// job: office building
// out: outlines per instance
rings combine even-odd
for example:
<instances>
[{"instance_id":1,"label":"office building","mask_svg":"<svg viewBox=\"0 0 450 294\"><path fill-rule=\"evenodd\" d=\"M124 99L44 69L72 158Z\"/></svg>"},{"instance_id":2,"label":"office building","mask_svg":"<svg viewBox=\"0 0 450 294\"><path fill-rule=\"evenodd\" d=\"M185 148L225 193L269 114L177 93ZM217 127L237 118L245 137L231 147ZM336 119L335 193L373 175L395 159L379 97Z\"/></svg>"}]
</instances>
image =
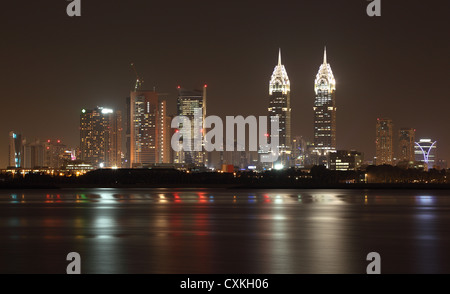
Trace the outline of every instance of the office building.
<instances>
[{"instance_id":1,"label":"office building","mask_svg":"<svg viewBox=\"0 0 450 294\"><path fill-rule=\"evenodd\" d=\"M378 118L376 125L376 152L375 165L393 165L393 124L392 120L388 119L384 119Z\"/></svg>"},{"instance_id":2,"label":"office building","mask_svg":"<svg viewBox=\"0 0 450 294\"><path fill-rule=\"evenodd\" d=\"M190 138L191 151L182 150L178 152L174 152L174 163L180 163L193 164L197 166L207 166L208 158L203 148L203 144L202 142L201 150L194 150L194 140L200 140L203 142L203 135L205 134L204 123L206 115L206 95L207 85L204 85L203 90L188 90L178 86L177 115L187 117L191 123L190 129L182 126L181 123L179 128L180 134L180 144L182 144L184 139ZM197 125L193 122L195 117L202 119Z\"/></svg>"},{"instance_id":3,"label":"office building","mask_svg":"<svg viewBox=\"0 0 450 294\"><path fill-rule=\"evenodd\" d=\"M352 151L344 150L338 150L329 153L330 161L330 170L344 171L357 170L362 164L364 160L364 157L362 153L357 151L351 150Z\"/></svg>"},{"instance_id":4,"label":"office building","mask_svg":"<svg viewBox=\"0 0 450 294\"><path fill-rule=\"evenodd\" d=\"M290 81L285 67L281 61L281 50L279 50L278 63L275 67L270 80L269 87L269 100L268 115L270 118L274 117L278 117L279 125L278 133L272 134L271 129L271 120L273 119L268 120L268 124L267 131L270 136L270 141L277 135L279 144L278 143L279 159L273 164L280 164L286 167L290 165L291 149L291 117L290 94Z\"/></svg>"},{"instance_id":5,"label":"office building","mask_svg":"<svg viewBox=\"0 0 450 294\"><path fill-rule=\"evenodd\" d=\"M122 121L121 112L106 108L98 107L96 109L90 110L83 109L80 117L80 137L81 161L88 163L97 168L110 167L120 167L121 163L122 147L121 149Z\"/></svg>"},{"instance_id":6,"label":"office building","mask_svg":"<svg viewBox=\"0 0 450 294\"><path fill-rule=\"evenodd\" d=\"M314 111L314 151L316 158L316 164L328 165L328 152L336 150L336 104L335 99L336 85L336 81L332 72L330 64L327 61L327 54L325 48L323 61L316 76L314 88L315 92Z\"/></svg>"},{"instance_id":7,"label":"office building","mask_svg":"<svg viewBox=\"0 0 450 294\"><path fill-rule=\"evenodd\" d=\"M166 105L166 95L154 91L138 90L131 92L127 107L129 111L127 126L127 157L129 157L127 167L142 167L158 163L170 163L170 153L167 146L170 146L170 139L169 135Z\"/></svg>"},{"instance_id":8,"label":"office building","mask_svg":"<svg viewBox=\"0 0 450 294\"><path fill-rule=\"evenodd\" d=\"M23 151L22 136L12 131L9 134L9 161L8 166L12 168L22 168L23 166Z\"/></svg>"},{"instance_id":9,"label":"office building","mask_svg":"<svg viewBox=\"0 0 450 294\"><path fill-rule=\"evenodd\" d=\"M403 128L399 130L398 152L398 158L396 158L400 161L414 161L415 135L415 129L411 128Z\"/></svg>"}]
</instances>

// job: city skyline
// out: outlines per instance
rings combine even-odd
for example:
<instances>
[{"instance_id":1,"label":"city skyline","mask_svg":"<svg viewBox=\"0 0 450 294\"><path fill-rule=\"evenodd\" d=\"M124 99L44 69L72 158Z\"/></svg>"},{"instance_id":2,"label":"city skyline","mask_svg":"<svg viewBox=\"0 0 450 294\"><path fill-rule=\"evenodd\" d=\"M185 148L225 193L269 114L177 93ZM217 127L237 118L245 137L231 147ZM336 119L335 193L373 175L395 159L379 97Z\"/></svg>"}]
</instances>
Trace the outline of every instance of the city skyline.
<instances>
[{"instance_id":1,"label":"city skyline","mask_svg":"<svg viewBox=\"0 0 450 294\"><path fill-rule=\"evenodd\" d=\"M321 3L291 5L293 15L298 14L298 20L292 20L286 31L274 36L273 29L264 25L257 29L246 18L244 28L256 34L250 42L238 28L244 23L245 12L257 11L249 17L260 25L268 9L243 5L242 11L235 14L236 22L226 22L226 14L208 6L196 8L181 6L191 12L198 10L210 13L205 16L212 25L212 29L203 27L200 21L189 25L188 31L179 25L184 17L177 11L168 13L165 9L155 18L166 17L177 22L170 26L144 26L135 33L130 25L118 34L118 49L111 47L116 31L120 28L112 21L123 13L126 20L132 16L120 3L108 8L108 12L100 17L104 25L88 26L94 23L93 15L99 12L100 6L87 3L83 5L84 15L77 20L71 20L58 10L66 5L40 9L41 17L33 16L33 5L24 9L21 5L21 14L29 17L6 33L7 48L0 49L8 56L20 56L20 63L4 60L4 82L1 90L6 102L0 113L7 123L1 125L0 166L6 166L8 153L8 133L13 130L29 138L60 138L70 146L76 146L79 139L77 118L81 108L102 105L110 108L124 110L123 99L127 96L135 81L133 72L129 68L129 63L134 62L150 88L156 86L157 91L169 92L168 114L176 113L176 87L179 83L187 88L199 88L204 82L209 85L208 113L219 115L263 115L265 111L266 82L273 67L273 53L281 46L291 82L292 135L312 139L311 129L313 96L312 82L323 47L327 46L338 86L337 149L354 149L364 152L369 159L375 155L373 121L378 117L391 117L397 127L415 127L417 138L430 137L439 142L439 156L448 160L450 139L443 130L437 127L450 124L445 112L447 102L442 96L448 75L448 41L442 38L444 27L442 18L421 9L418 2L408 2L410 11L404 11L400 4L384 3L383 23L365 16L366 2L359 5L337 4L330 1L317 1ZM132 49L123 50L131 34L151 33L160 46L152 50ZM137 26L148 5L135 3L130 9L134 13L131 24ZM30 27L31 23L40 30L42 41L31 51L22 39L33 40L33 33L38 31ZM184 45L182 50L167 49L174 43L167 38L172 31ZM324 22L308 30L303 24L320 15ZM18 99L23 102L21 116L14 115L14 103ZM216 48L211 44L224 36L231 42ZM416 16L411 11L421 14L423 20L408 24L407 20ZM430 42L437 43L431 54L424 54L426 46ZM63 23L61 31L54 29L52 17ZM200 44L187 42L195 35L201 35ZM398 35L406 25L413 26L408 32ZM229 37L228 30L237 31L235 36ZM8 3L12 12L19 7ZM397 22L397 16L401 16L405 23ZM99 54L106 46L108 54ZM406 103L408 107L406 112L400 107ZM164 4L158 3L158 8L167 8ZM89 49L77 44L90 44ZM143 12L135 10L140 4ZM442 103L442 107L435 108L436 103ZM52 46L57 38L59 46ZM62 97L52 93L66 93ZM47 104L45 108L38 108L43 103ZM106 33L97 39L98 33ZM412 31L423 33L412 35Z\"/></svg>"}]
</instances>

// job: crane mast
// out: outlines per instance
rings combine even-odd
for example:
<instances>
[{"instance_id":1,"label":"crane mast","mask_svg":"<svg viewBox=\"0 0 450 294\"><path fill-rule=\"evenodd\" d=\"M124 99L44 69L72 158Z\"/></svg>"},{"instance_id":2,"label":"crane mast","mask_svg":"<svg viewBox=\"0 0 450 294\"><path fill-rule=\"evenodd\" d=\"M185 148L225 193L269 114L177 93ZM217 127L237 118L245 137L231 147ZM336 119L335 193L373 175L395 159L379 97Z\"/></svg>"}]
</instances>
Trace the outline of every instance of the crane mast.
<instances>
[{"instance_id":1,"label":"crane mast","mask_svg":"<svg viewBox=\"0 0 450 294\"><path fill-rule=\"evenodd\" d=\"M134 72L136 77L136 81L134 89L135 92L139 90L141 90L142 85L144 82L142 78L140 78L135 67L134 63L131 63L131 66Z\"/></svg>"}]
</instances>

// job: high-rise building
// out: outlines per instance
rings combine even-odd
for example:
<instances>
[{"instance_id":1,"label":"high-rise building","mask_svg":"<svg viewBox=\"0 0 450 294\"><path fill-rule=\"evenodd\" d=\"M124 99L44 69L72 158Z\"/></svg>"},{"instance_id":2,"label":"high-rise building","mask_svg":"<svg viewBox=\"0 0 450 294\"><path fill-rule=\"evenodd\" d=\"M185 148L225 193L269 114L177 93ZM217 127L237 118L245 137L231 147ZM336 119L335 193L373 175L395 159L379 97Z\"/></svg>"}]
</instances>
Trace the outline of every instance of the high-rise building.
<instances>
[{"instance_id":1,"label":"high-rise building","mask_svg":"<svg viewBox=\"0 0 450 294\"><path fill-rule=\"evenodd\" d=\"M61 140L57 139L59 140L47 140L44 144L44 166L46 167L59 169L60 168L64 165L64 157L67 146L61 142Z\"/></svg>"},{"instance_id":2,"label":"high-rise building","mask_svg":"<svg viewBox=\"0 0 450 294\"><path fill-rule=\"evenodd\" d=\"M23 167L23 151L22 136L12 131L9 134L9 165L7 166L14 168L19 168Z\"/></svg>"},{"instance_id":3,"label":"high-rise building","mask_svg":"<svg viewBox=\"0 0 450 294\"><path fill-rule=\"evenodd\" d=\"M81 160L91 164L96 167L121 167L121 154L122 152L121 143L122 123L121 112L101 107L97 107L96 109L90 110L83 109L80 118L80 138Z\"/></svg>"},{"instance_id":4,"label":"high-rise building","mask_svg":"<svg viewBox=\"0 0 450 294\"><path fill-rule=\"evenodd\" d=\"M278 136L278 142L279 160L274 164L281 164L282 166L286 166L290 165L291 143L291 117L290 94L290 81L285 67L281 61L281 50L280 48L278 58L278 63L275 67L269 83L269 98L268 117L278 117L279 125L278 133L272 134L271 129L271 120L273 119L268 120L268 126L267 130L270 135L270 141L275 137L273 136Z\"/></svg>"},{"instance_id":5,"label":"high-rise building","mask_svg":"<svg viewBox=\"0 0 450 294\"><path fill-rule=\"evenodd\" d=\"M416 161L419 161L425 163L427 168L431 169L435 167L437 162L437 151L436 153L437 146L437 142L430 139L420 139L419 142L415 142L415 157Z\"/></svg>"},{"instance_id":6,"label":"high-rise building","mask_svg":"<svg viewBox=\"0 0 450 294\"><path fill-rule=\"evenodd\" d=\"M378 118L376 125L376 156L375 165L393 165L393 124L392 120L388 119L382 119Z\"/></svg>"},{"instance_id":7,"label":"high-rise building","mask_svg":"<svg viewBox=\"0 0 450 294\"><path fill-rule=\"evenodd\" d=\"M296 167L301 167L301 168L305 167L306 163L307 149L307 143L305 139L304 138L300 136L296 136L292 141L292 151L291 155L293 163L292 165Z\"/></svg>"},{"instance_id":8,"label":"high-rise building","mask_svg":"<svg viewBox=\"0 0 450 294\"><path fill-rule=\"evenodd\" d=\"M126 144L125 142L126 149L124 161L122 165L123 167L127 167L127 168L131 166L130 161L131 163L130 157L131 159L131 97L127 97L126 100L126 113L125 120L126 118L125 127Z\"/></svg>"},{"instance_id":9,"label":"high-rise building","mask_svg":"<svg viewBox=\"0 0 450 294\"><path fill-rule=\"evenodd\" d=\"M68 148L59 139L53 140L42 141L38 139L33 140L35 141L27 142L27 140L23 140L23 168L28 169L42 168L46 168L59 169L66 165L70 162L76 160L75 154L75 150Z\"/></svg>"},{"instance_id":10,"label":"high-rise building","mask_svg":"<svg viewBox=\"0 0 450 294\"><path fill-rule=\"evenodd\" d=\"M314 152L318 159L316 164L327 164L328 152L336 150L336 105L335 100L336 82L329 63L327 63L326 47L325 49L323 62L316 76L315 83L315 98L313 110L314 110Z\"/></svg>"},{"instance_id":11,"label":"high-rise building","mask_svg":"<svg viewBox=\"0 0 450 294\"><path fill-rule=\"evenodd\" d=\"M159 127L158 132L158 150L159 150L158 154L159 156L158 163L172 163L171 152L171 117L167 113L167 106L166 99L160 102L159 108L160 106L159 112L160 114L158 118L159 119L158 126Z\"/></svg>"},{"instance_id":12,"label":"high-rise building","mask_svg":"<svg viewBox=\"0 0 450 294\"><path fill-rule=\"evenodd\" d=\"M184 128L180 124L180 138L181 142L185 138L191 138L191 151L183 150L175 153L174 158L174 163L182 163L193 164L199 166L207 166L207 157L202 145L202 151L195 150L193 142L195 140L202 140L205 132L204 126L204 122L206 115L206 95L207 85L204 85L203 90L187 90L178 86L177 116L186 116L191 122L191 129ZM196 117L202 119L201 123L196 125L194 121Z\"/></svg>"},{"instance_id":13,"label":"high-rise building","mask_svg":"<svg viewBox=\"0 0 450 294\"><path fill-rule=\"evenodd\" d=\"M129 157L129 162L128 167L139 167L159 163L166 163L170 162L169 154L167 154L167 143L170 147L170 138L167 133L167 116L165 95L154 91L137 90L131 92L129 102L129 123L129 141L127 133L127 145Z\"/></svg>"},{"instance_id":14,"label":"high-rise building","mask_svg":"<svg viewBox=\"0 0 450 294\"><path fill-rule=\"evenodd\" d=\"M411 128L403 128L399 130L398 155L398 160L401 161L414 161L414 157L415 135L415 129Z\"/></svg>"},{"instance_id":15,"label":"high-rise building","mask_svg":"<svg viewBox=\"0 0 450 294\"><path fill-rule=\"evenodd\" d=\"M41 167L45 167L45 148L44 143L39 140L35 140L34 142L25 142L23 149L24 158L23 162L24 166L24 168L29 169Z\"/></svg>"}]
</instances>

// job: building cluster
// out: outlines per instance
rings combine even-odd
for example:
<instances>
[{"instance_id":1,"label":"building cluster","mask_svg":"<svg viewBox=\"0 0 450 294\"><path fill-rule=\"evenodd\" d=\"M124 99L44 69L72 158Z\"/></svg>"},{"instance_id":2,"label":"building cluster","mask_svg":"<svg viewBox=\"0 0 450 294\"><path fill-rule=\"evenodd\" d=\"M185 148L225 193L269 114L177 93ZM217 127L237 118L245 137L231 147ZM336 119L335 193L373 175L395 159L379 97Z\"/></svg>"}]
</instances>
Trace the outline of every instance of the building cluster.
<instances>
[{"instance_id":1,"label":"building cluster","mask_svg":"<svg viewBox=\"0 0 450 294\"><path fill-rule=\"evenodd\" d=\"M37 168L58 169L64 166L68 162L76 161L77 151L69 148L59 140L45 140L45 141L37 139L33 141L29 141L20 134L13 132L9 132L9 167L12 168L33 169Z\"/></svg>"},{"instance_id":2,"label":"building cluster","mask_svg":"<svg viewBox=\"0 0 450 294\"><path fill-rule=\"evenodd\" d=\"M378 118L376 124L376 156L373 161L365 161L363 153L355 150L337 150L336 131L336 83L325 49L323 59L314 82L314 103L313 107L314 119L314 138L310 141L300 136L292 136L291 121L290 81L279 50L278 60L269 82L269 93L267 99L267 116L271 118L268 122L267 130L271 130L271 120L277 117L279 125L278 132L266 134L269 143L277 136L279 156L277 161L268 163L261 162L264 151L218 151L206 152L203 148L177 151L172 148L172 136L179 131L180 140L174 144L182 144L183 138L189 138L202 140L207 131L204 123L207 112L207 84L199 90L191 90L178 86L177 105L177 114L167 113L168 94L144 89L144 81L136 74L136 83L126 100L126 114L122 115L121 111L102 107L80 110L80 144L78 149L70 149L59 140L35 141L29 142L14 131L10 133L9 168L18 169L52 168L86 172L84 171L101 168L147 168L170 167L188 170L219 170L227 172L238 170L262 170L294 168L309 168L316 165L323 165L332 170L342 171L357 170L366 165L396 165L401 167L425 169L436 168L447 168L445 161L437 159L437 143L430 139L420 139L416 141L414 128L401 128L395 140L392 120ZM172 125L172 121L175 116L183 116L193 120L200 118L201 122L187 127L182 124ZM235 150L240 150L235 139ZM398 146L394 151L394 140ZM124 138L125 148L121 144Z\"/></svg>"},{"instance_id":3,"label":"building cluster","mask_svg":"<svg viewBox=\"0 0 450 294\"><path fill-rule=\"evenodd\" d=\"M434 168L437 169L447 169L447 161L437 158L437 142L429 138L421 138L417 141L415 134L417 129L411 128L401 128L395 136L393 121L387 118L378 118L376 124L376 156L373 163L376 165L393 165L406 168L417 168L427 170ZM394 142L396 142L397 147L394 146Z\"/></svg>"}]
</instances>

